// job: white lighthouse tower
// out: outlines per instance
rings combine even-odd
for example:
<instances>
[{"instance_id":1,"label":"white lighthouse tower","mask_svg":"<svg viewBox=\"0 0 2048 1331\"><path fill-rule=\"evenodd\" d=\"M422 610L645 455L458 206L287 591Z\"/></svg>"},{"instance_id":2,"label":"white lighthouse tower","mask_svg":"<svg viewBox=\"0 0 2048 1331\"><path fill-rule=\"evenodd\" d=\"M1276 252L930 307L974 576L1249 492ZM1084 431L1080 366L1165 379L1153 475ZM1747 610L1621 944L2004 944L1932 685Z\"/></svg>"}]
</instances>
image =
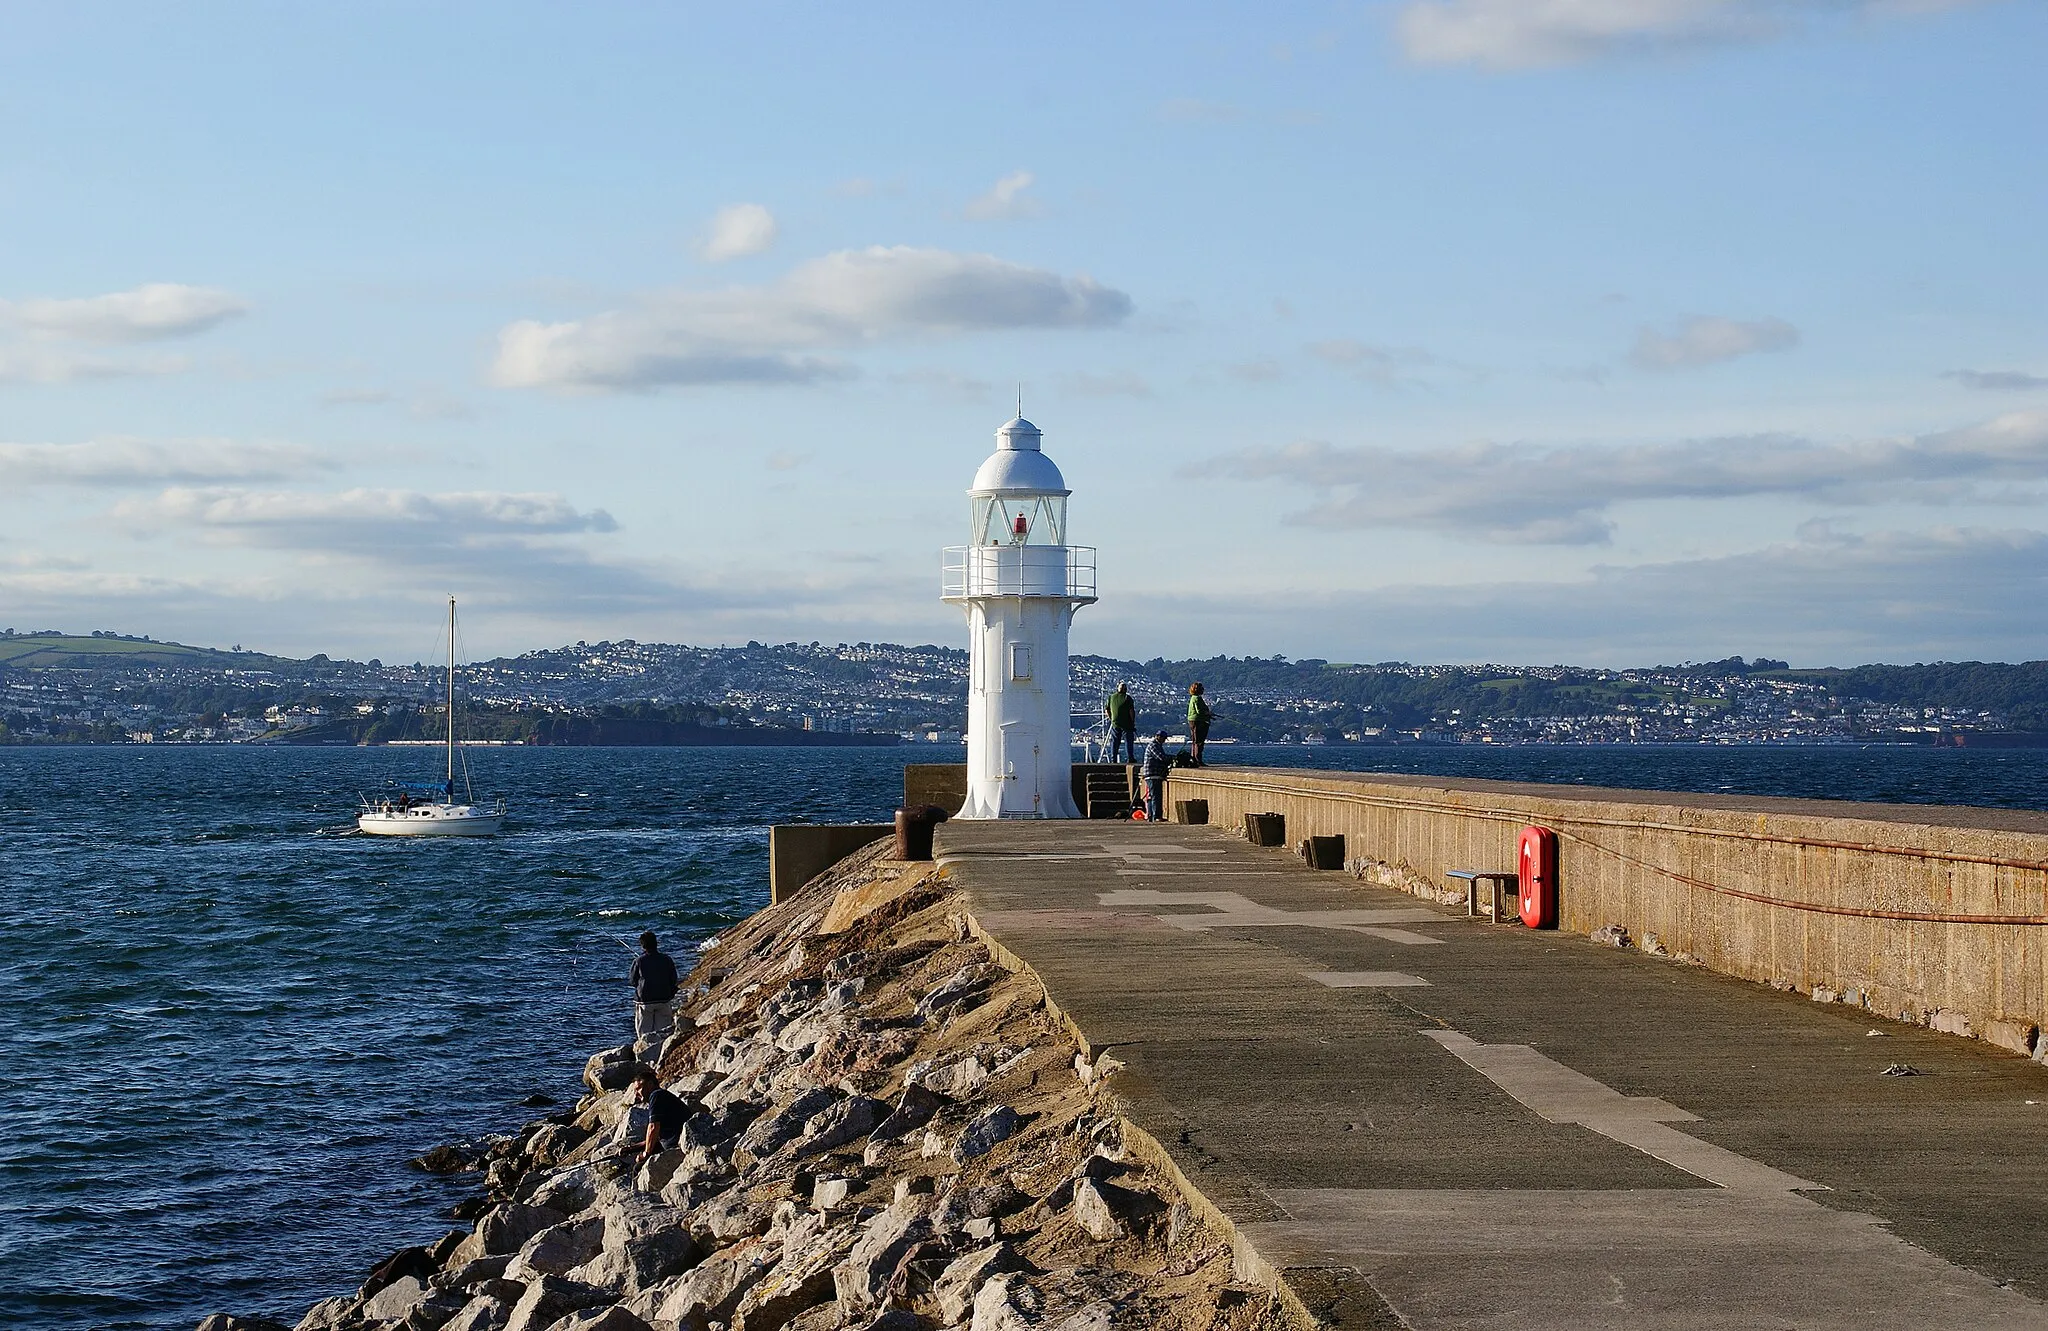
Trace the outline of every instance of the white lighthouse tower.
<instances>
[{"instance_id":1,"label":"white lighthouse tower","mask_svg":"<svg viewBox=\"0 0 2048 1331\"><path fill-rule=\"evenodd\" d=\"M1067 640L1074 610L1095 601L1095 549L1067 544L1066 488L1058 468L1041 451L1041 431L1019 415L997 431L997 450L980 466L969 492L972 503L971 544L945 551L943 600L963 606L970 630L970 674L967 740L968 794L960 818L1079 818L1072 792Z\"/></svg>"}]
</instances>

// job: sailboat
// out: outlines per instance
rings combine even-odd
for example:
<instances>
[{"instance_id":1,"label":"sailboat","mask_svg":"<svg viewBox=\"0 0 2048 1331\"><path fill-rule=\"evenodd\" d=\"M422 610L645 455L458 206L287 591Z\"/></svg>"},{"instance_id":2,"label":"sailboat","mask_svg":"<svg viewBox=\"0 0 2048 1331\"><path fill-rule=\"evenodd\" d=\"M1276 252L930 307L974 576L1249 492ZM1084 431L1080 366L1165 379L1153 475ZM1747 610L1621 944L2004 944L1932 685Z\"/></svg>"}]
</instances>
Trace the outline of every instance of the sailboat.
<instances>
[{"instance_id":1,"label":"sailboat","mask_svg":"<svg viewBox=\"0 0 2048 1331\"><path fill-rule=\"evenodd\" d=\"M441 787L400 787L397 793L363 797L357 825L364 834L407 837L496 835L501 829L508 811L502 798L491 804L477 804L470 788L466 761L461 764L465 803L456 803L455 794L458 753L455 732L455 641L456 601L451 595L448 608L448 661L446 681L446 777Z\"/></svg>"}]
</instances>

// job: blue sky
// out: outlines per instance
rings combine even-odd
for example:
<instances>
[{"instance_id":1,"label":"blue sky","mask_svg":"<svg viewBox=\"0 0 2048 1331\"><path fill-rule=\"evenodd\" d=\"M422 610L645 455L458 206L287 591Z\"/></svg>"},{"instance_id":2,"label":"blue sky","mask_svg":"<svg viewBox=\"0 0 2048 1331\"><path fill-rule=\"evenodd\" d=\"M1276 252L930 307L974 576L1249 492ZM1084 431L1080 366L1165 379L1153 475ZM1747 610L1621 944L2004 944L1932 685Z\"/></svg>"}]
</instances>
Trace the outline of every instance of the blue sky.
<instances>
[{"instance_id":1,"label":"blue sky","mask_svg":"<svg viewBox=\"0 0 2048 1331\"><path fill-rule=\"evenodd\" d=\"M117 630L294 653L413 656L430 644L438 597L463 598L469 649L488 655L582 639L956 641L962 627L937 597L938 547L965 538L965 487L1017 390L1075 490L1072 539L1099 545L1104 600L1077 619L1077 651L1615 664L1766 654L1805 664L2048 656L2048 261L2045 257L2048 7L2014 0L1396 0L1355 6L1046 8L983 16L948 7L400 6L6 7L0 54L0 625Z\"/></svg>"}]
</instances>

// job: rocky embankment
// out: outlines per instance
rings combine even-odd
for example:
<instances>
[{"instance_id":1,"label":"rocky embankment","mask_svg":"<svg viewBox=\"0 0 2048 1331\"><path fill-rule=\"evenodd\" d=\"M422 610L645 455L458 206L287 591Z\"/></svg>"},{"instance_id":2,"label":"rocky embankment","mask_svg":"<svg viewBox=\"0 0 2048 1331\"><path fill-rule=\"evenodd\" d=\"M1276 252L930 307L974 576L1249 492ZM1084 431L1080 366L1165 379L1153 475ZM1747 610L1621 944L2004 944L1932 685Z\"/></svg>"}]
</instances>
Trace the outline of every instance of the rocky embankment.
<instances>
[{"instance_id":1,"label":"rocky embankment","mask_svg":"<svg viewBox=\"0 0 2048 1331\"><path fill-rule=\"evenodd\" d=\"M1185 1195L1163 1154L1119 1115L1109 1060L1091 1065L1033 977L1007 971L976 938L939 869L879 860L879 847L850 858L795 896L723 934L691 977L690 1001L658 1063L661 1079L692 1111L679 1147L633 1169L628 1081L647 1047L607 1049L589 1060L583 1101L471 1156L454 1147L436 1163L480 1168L488 1194L471 1208L476 1225L386 1260L357 1294L318 1303L298 1331L825 1331L843 1328L1099 1331L1112 1327L1246 1330L1296 1324L1264 1288L1233 1281L1230 1237L1202 1198ZM215 1316L200 1331L273 1331L268 1321Z\"/></svg>"}]
</instances>

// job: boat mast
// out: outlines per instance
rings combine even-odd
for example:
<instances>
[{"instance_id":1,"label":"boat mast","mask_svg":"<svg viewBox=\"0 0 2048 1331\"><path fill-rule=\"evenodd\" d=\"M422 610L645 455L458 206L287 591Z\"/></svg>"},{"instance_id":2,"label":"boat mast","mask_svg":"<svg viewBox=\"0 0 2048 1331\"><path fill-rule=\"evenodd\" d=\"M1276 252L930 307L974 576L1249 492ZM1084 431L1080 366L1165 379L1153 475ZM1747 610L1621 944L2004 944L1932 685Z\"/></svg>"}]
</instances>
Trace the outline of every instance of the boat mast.
<instances>
[{"instance_id":1,"label":"boat mast","mask_svg":"<svg viewBox=\"0 0 2048 1331\"><path fill-rule=\"evenodd\" d=\"M451 595L449 599L449 636L447 686L447 740L446 751L447 773L446 797L449 803L453 803L453 774L455 753L454 702L455 634L455 598Z\"/></svg>"}]
</instances>

